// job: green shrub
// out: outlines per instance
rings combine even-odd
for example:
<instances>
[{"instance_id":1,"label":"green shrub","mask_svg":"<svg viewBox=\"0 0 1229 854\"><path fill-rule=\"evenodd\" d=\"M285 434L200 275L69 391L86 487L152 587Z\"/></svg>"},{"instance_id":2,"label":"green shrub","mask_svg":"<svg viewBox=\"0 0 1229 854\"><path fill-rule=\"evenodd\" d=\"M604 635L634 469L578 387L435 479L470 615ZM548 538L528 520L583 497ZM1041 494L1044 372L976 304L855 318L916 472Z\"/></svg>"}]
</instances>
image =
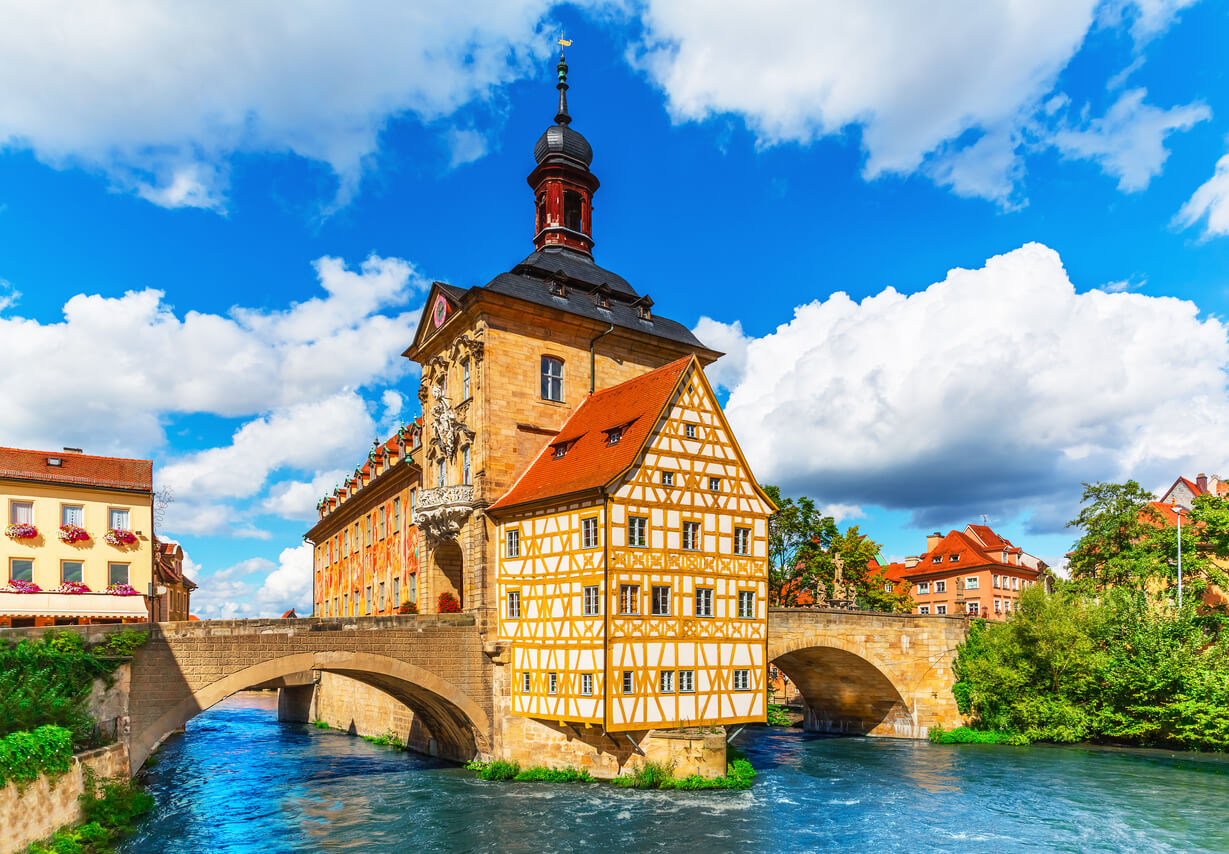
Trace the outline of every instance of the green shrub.
<instances>
[{"instance_id":1,"label":"green shrub","mask_svg":"<svg viewBox=\"0 0 1229 854\"><path fill-rule=\"evenodd\" d=\"M961 726L948 731L940 727L931 729L928 736L930 741L937 744L1001 744L1022 746L1030 743L1029 739L1022 734L996 731L976 730L966 726Z\"/></svg>"},{"instance_id":2,"label":"green shrub","mask_svg":"<svg viewBox=\"0 0 1229 854\"><path fill-rule=\"evenodd\" d=\"M769 704L767 708L767 724L770 726L780 726L787 727L792 726L792 720L785 707L773 704Z\"/></svg>"},{"instance_id":3,"label":"green shrub","mask_svg":"<svg viewBox=\"0 0 1229 854\"><path fill-rule=\"evenodd\" d=\"M30 732L13 732L0 739L0 787L13 780L21 789L44 773L52 779L70 770L73 751L71 731L67 728L53 725L44 725Z\"/></svg>"},{"instance_id":4,"label":"green shrub","mask_svg":"<svg viewBox=\"0 0 1229 854\"><path fill-rule=\"evenodd\" d=\"M507 781L515 779L521 770L519 764L514 761L502 760L494 760L488 763L473 762L466 766L476 771L480 779L492 781Z\"/></svg>"},{"instance_id":5,"label":"green shrub","mask_svg":"<svg viewBox=\"0 0 1229 854\"><path fill-rule=\"evenodd\" d=\"M519 782L553 782L560 783L595 782L587 770L570 767L559 769L550 769L540 766L536 766L520 771L513 779Z\"/></svg>"},{"instance_id":6,"label":"green shrub","mask_svg":"<svg viewBox=\"0 0 1229 854\"><path fill-rule=\"evenodd\" d=\"M95 650L98 654L109 657L131 657L136 649L145 643L148 638L148 632L125 629L120 631L109 634L106 638Z\"/></svg>"},{"instance_id":7,"label":"green shrub","mask_svg":"<svg viewBox=\"0 0 1229 854\"><path fill-rule=\"evenodd\" d=\"M326 729L330 729L330 724L323 720L319 719L313 721L311 724L317 728Z\"/></svg>"},{"instance_id":8,"label":"green shrub","mask_svg":"<svg viewBox=\"0 0 1229 854\"><path fill-rule=\"evenodd\" d=\"M379 736L362 736L365 740L375 744L399 748L404 747L395 731L390 730ZM326 729L328 724L325 724Z\"/></svg>"},{"instance_id":9,"label":"green shrub","mask_svg":"<svg viewBox=\"0 0 1229 854\"><path fill-rule=\"evenodd\" d=\"M110 832L113 839L129 832L135 819L152 809L155 803L153 797L131 780L125 777L112 778L99 782L90 769L86 769L83 793L78 797L87 822L96 823Z\"/></svg>"}]
</instances>

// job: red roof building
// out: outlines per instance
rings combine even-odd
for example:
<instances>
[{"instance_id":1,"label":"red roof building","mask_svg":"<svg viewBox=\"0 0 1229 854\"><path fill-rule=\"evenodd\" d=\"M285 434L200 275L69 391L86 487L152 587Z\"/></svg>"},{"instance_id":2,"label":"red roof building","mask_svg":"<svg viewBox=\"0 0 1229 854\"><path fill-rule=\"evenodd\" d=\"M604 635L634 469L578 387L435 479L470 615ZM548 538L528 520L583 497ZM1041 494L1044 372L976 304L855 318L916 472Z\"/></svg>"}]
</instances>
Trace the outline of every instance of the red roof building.
<instances>
[{"instance_id":1,"label":"red roof building","mask_svg":"<svg viewBox=\"0 0 1229 854\"><path fill-rule=\"evenodd\" d=\"M1193 481L1184 477L1178 477L1161 498L1159 503L1171 505L1175 504L1188 510L1192 509L1194 499L1201 495L1214 495L1222 497L1229 496L1229 482L1222 480L1216 475L1207 475L1201 472Z\"/></svg>"}]
</instances>

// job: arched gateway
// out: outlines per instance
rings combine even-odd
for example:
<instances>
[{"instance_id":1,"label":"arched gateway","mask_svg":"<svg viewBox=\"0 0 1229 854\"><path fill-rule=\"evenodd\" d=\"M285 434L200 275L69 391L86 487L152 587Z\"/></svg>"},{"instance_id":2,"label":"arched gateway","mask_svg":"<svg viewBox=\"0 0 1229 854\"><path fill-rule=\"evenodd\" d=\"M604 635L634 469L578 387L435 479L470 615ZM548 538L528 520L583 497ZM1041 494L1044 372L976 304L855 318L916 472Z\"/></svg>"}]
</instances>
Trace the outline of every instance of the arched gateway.
<instances>
[{"instance_id":1,"label":"arched gateway","mask_svg":"<svg viewBox=\"0 0 1229 854\"><path fill-rule=\"evenodd\" d=\"M459 614L337 620L323 619L222 621L158 624L150 628L150 640L136 651L127 679L130 761L134 771L164 738L182 728L194 716L240 690L316 670L339 674L378 688L410 708L429 733L437 755L460 762L490 753L492 740L492 692L490 672L472 616Z\"/></svg>"},{"instance_id":2,"label":"arched gateway","mask_svg":"<svg viewBox=\"0 0 1229 854\"><path fill-rule=\"evenodd\" d=\"M967 629L962 618L815 609L771 609L767 659L794 682L806 703L805 729L821 732L924 738L933 726L954 727L963 723L952 694L952 662Z\"/></svg>"}]
</instances>

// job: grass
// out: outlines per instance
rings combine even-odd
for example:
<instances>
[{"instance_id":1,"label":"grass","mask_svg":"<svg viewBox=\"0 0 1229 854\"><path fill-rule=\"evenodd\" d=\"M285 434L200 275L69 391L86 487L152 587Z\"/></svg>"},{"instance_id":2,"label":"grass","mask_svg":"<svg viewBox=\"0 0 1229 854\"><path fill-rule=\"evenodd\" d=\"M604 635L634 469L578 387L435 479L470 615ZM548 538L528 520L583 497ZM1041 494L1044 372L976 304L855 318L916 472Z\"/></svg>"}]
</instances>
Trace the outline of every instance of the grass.
<instances>
[{"instance_id":1,"label":"grass","mask_svg":"<svg viewBox=\"0 0 1229 854\"><path fill-rule=\"evenodd\" d=\"M48 839L33 843L27 849L27 854L104 854L111 851L113 844L132 832L135 821L154 807L154 799L134 782L124 777L98 782L91 770L86 769L85 791L79 798L86 821L81 826L61 828Z\"/></svg>"},{"instance_id":2,"label":"grass","mask_svg":"<svg viewBox=\"0 0 1229 854\"><path fill-rule=\"evenodd\" d=\"M379 736L362 736L365 741L375 744L399 748L405 747L394 730L390 730Z\"/></svg>"},{"instance_id":3,"label":"grass","mask_svg":"<svg viewBox=\"0 0 1229 854\"><path fill-rule=\"evenodd\" d=\"M988 730L975 730L965 725L951 730L946 730L941 727L931 729L928 736L930 741L937 744L1001 744L1017 746L1030 745L1030 740L1022 734Z\"/></svg>"},{"instance_id":4,"label":"grass","mask_svg":"<svg viewBox=\"0 0 1229 854\"><path fill-rule=\"evenodd\" d=\"M710 789L742 790L750 788L757 773L744 754L733 746L727 746L727 775L716 778L707 778L696 775L680 778L675 777L671 766L661 763L646 761L638 764L632 773L609 781L612 785L622 788L645 789L701 790ZM491 781L584 783L597 782L586 769L571 767L553 769L537 766L522 769L516 761L495 760L488 762L471 761L465 767L475 772L479 779Z\"/></svg>"},{"instance_id":5,"label":"grass","mask_svg":"<svg viewBox=\"0 0 1229 854\"><path fill-rule=\"evenodd\" d=\"M318 720L313 721L312 725L318 728L325 729L330 729L330 725L324 720L316 719Z\"/></svg>"}]
</instances>

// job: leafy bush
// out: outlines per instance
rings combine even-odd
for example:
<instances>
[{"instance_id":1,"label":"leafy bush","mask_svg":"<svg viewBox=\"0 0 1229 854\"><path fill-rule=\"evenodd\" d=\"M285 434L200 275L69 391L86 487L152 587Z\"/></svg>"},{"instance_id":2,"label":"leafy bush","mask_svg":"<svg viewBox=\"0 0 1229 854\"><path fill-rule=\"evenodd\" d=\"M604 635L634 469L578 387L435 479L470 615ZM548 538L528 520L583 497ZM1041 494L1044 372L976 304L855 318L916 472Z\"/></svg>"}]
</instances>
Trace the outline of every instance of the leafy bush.
<instances>
[{"instance_id":1,"label":"leafy bush","mask_svg":"<svg viewBox=\"0 0 1229 854\"><path fill-rule=\"evenodd\" d=\"M53 725L45 725L28 732L13 732L0 739L0 788L12 780L21 788L37 779L42 773L53 779L69 770L73 753L73 732L67 728Z\"/></svg>"},{"instance_id":2,"label":"leafy bush","mask_svg":"<svg viewBox=\"0 0 1229 854\"><path fill-rule=\"evenodd\" d=\"M792 720L785 707L773 704L767 705L767 725L787 727L792 726Z\"/></svg>"},{"instance_id":3,"label":"leafy bush","mask_svg":"<svg viewBox=\"0 0 1229 854\"><path fill-rule=\"evenodd\" d=\"M614 785L623 788L650 789L666 788L669 782L673 781L673 769L666 764L650 761L644 761L637 765L632 774L615 778Z\"/></svg>"},{"instance_id":4,"label":"leafy bush","mask_svg":"<svg viewBox=\"0 0 1229 854\"><path fill-rule=\"evenodd\" d=\"M953 669L958 680L952 691L962 712L970 716L976 730L1018 733L1033 741L1069 742L1087 740L1140 745L1229 750L1229 636L1217 616L1199 614L1191 601L1182 608L1149 598L1143 591L1114 588L1094 599L1069 588L1050 595L1038 587L1024 592L1017 615L1002 624L974 621Z\"/></svg>"},{"instance_id":5,"label":"leafy bush","mask_svg":"<svg viewBox=\"0 0 1229 854\"><path fill-rule=\"evenodd\" d=\"M1030 743L1029 739L1023 734L981 730L975 730L965 725L951 730L946 730L941 727L937 727L929 731L929 739L932 743L941 744L1002 744L1022 746Z\"/></svg>"},{"instance_id":6,"label":"leafy bush","mask_svg":"<svg viewBox=\"0 0 1229 854\"><path fill-rule=\"evenodd\" d=\"M312 722L313 726L323 729L330 729L330 724L323 720L318 719Z\"/></svg>"},{"instance_id":7,"label":"leafy bush","mask_svg":"<svg viewBox=\"0 0 1229 854\"><path fill-rule=\"evenodd\" d=\"M487 763L471 762L466 767L476 771L479 779L494 781L507 781L515 779L521 770L518 762L505 760L494 760Z\"/></svg>"},{"instance_id":8,"label":"leafy bush","mask_svg":"<svg viewBox=\"0 0 1229 854\"><path fill-rule=\"evenodd\" d=\"M95 823L109 831L112 839L130 832L135 819L151 810L155 803L153 797L128 778L118 777L104 780L100 783L88 768L84 782L84 790L79 799L87 823Z\"/></svg>"},{"instance_id":9,"label":"leafy bush","mask_svg":"<svg viewBox=\"0 0 1229 854\"><path fill-rule=\"evenodd\" d=\"M131 657L136 649L145 643L149 637L147 632L125 629L108 635L106 639L94 650L100 655L110 657Z\"/></svg>"},{"instance_id":10,"label":"leafy bush","mask_svg":"<svg viewBox=\"0 0 1229 854\"><path fill-rule=\"evenodd\" d=\"M673 777L673 767L664 764L648 761L640 763L631 775L615 778L614 785L624 788L650 789L697 790L718 789L741 790L750 788L757 773L745 755L734 746L727 744L727 774L713 779L695 775L679 778Z\"/></svg>"},{"instance_id":11,"label":"leafy bush","mask_svg":"<svg viewBox=\"0 0 1229 854\"><path fill-rule=\"evenodd\" d=\"M540 766L536 766L520 771L513 779L518 782L553 782L560 783L595 782L587 770L570 767L559 769L550 769Z\"/></svg>"},{"instance_id":12,"label":"leafy bush","mask_svg":"<svg viewBox=\"0 0 1229 854\"><path fill-rule=\"evenodd\" d=\"M365 740L374 744L401 748L403 745L395 731L390 730L379 736L362 736ZM325 724L326 729L329 725Z\"/></svg>"}]
</instances>

